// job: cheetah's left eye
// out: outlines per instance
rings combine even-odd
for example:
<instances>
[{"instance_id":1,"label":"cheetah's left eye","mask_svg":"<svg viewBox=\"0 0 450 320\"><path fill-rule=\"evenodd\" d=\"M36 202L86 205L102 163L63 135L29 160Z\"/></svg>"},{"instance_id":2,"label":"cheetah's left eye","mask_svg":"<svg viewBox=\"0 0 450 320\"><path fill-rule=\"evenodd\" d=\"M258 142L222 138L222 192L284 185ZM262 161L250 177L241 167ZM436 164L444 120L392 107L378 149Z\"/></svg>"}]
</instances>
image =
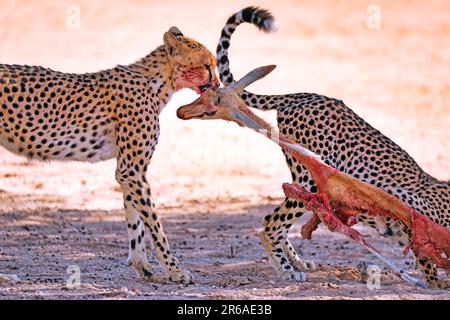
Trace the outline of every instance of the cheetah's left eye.
<instances>
[{"instance_id":1,"label":"cheetah's left eye","mask_svg":"<svg viewBox=\"0 0 450 320\"><path fill-rule=\"evenodd\" d=\"M212 78L212 74L210 65L206 64L204 66L208 72L209 81L211 81Z\"/></svg>"}]
</instances>

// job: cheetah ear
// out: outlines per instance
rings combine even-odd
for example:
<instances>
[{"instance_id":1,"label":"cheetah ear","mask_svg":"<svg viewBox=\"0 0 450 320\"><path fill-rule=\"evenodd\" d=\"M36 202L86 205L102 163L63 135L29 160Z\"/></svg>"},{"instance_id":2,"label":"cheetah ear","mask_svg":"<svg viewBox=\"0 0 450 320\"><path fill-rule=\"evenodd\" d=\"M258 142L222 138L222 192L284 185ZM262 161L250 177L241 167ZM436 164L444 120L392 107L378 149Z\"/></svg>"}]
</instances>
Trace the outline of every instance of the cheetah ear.
<instances>
[{"instance_id":1,"label":"cheetah ear","mask_svg":"<svg viewBox=\"0 0 450 320\"><path fill-rule=\"evenodd\" d=\"M174 35L174 36L178 38L178 37L183 36L183 34L176 26L172 26L169 30L168 32L169 32Z\"/></svg>"},{"instance_id":2,"label":"cheetah ear","mask_svg":"<svg viewBox=\"0 0 450 320\"><path fill-rule=\"evenodd\" d=\"M181 32L175 27L171 27L168 32L165 32L163 38L166 49L169 55L172 56L178 55L182 49L186 47L186 45L181 42L174 33L181 34Z\"/></svg>"},{"instance_id":3,"label":"cheetah ear","mask_svg":"<svg viewBox=\"0 0 450 320\"><path fill-rule=\"evenodd\" d=\"M269 66L265 66L254 69L242 78L236 83L231 85L232 89L237 93L238 93L254 82L261 79L267 75L271 72L276 68L276 65L267 65Z\"/></svg>"}]
</instances>

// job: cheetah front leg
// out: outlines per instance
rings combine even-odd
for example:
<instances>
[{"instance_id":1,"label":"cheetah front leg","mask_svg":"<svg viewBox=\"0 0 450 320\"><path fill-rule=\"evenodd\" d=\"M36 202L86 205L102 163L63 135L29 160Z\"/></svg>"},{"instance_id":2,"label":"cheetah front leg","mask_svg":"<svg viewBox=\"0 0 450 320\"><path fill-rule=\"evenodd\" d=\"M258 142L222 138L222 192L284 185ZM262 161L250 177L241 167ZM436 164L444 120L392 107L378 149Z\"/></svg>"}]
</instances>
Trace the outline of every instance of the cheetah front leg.
<instances>
[{"instance_id":1,"label":"cheetah front leg","mask_svg":"<svg viewBox=\"0 0 450 320\"><path fill-rule=\"evenodd\" d=\"M148 264L146 256L142 228L145 228L155 251L158 260L165 271L165 273L170 281L186 283L192 283L192 277L181 269L178 259L173 255L156 211L155 206L151 198L151 191L150 186L146 178L146 171L147 167L150 162L154 147L153 145L139 135L135 135L131 141L127 140L126 130L119 126L117 127L117 141L118 155L116 173L116 179L121 187L124 197L124 204L127 214L127 222L132 225L128 230L130 238L130 255L132 264L140 275L147 279L158 281ZM137 221L143 220L144 226Z\"/></svg>"},{"instance_id":2,"label":"cheetah front leg","mask_svg":"<svg viewBox=\"0 0 450 320\"><path fill-rule=\"evenodd\" d=\"M285 241L284 240L283 250L286 255L288 260L295 270L300 271L314 271L316 268L314 261L310 260L303 259L296 251L287 237ZM302 216L306 211L302 203L295 201L288 201L288 199L285 199L281 206L277 207L271 215L267 215L264 219L263 224L266 228L270 221L272 217L276 218L276 215L280 216L280 212L286 212L285 217L290 219L291 217L296 219ZM289 229L293 223L291 222L283 227ZM272 229L274 227L272 224Z\"/></svg>"},{"instance_id":3,"label":"cheetah front leg","mask_svg":"<svg viewBox=\"0 0 450 320\"><path fill-rule=\"evenodd\" d=\"M125 169L116 171L116 178L122 188L125 198L125 206L133 208L127 212L127 219L129 215L132 222L138 223L140 217L144 223L145 229L148 233L157 257L170 281L186 283L191 283L192 279L189 274L181 270L180 265L176 257L173 256L170 250L170 246L156 212L154 204L151 199L151 194L150 187L145 176L145 170L137 173L133 170L129 170ZM151 280L157 280L149 267L145 252L144 240L142 236L142 228L137 227L134 231L132 224L131 231L129 227L130 242L131 262L139 274L145 278ZM139 213L138 220L135 214L129 213L135 210Z\"/></svg>"},{"instance_id":4,"label":"cheetah front leg","mask_svg":"<svg viewBox=\"0 0 450 320\"><path fill-rule=\"evenodd\" d=\"M293 267L298 271L304 271L304 272L316 270L316 266L314 261L313 260L303 259L296 251L288 239L286 239L284 246L284 251Z\"/></svg>"},{"instance_id":5,"label":"cheetah front leg","mask_svg":"<svg viewBox=\"0 0 450 320\"><path fill-rule=\"evenodd\" d=\"M301 204L286 198L282 205L274 210L273 214L265 217L263 222L265 229L260 235L261 242L268 254L271 263L280 278L287 279L294 279L298 281L303 281L307 278L304 273L298 271L311 271L315 270L315 265L313 261L303 259L298 255L287 237L290 228L297 218L298 218L306 211Z\"/></svg>"},{"instance_id":6,"label":"cheetah front leg","mask_svg":"<svg viewBox=\"0 0 450 320\"><path fill-rule=\"evenodd\" d=\"M132 197L125 188L124 193L124 205L126 213L126 218L129 241L129 252L127 261L129 266L133 266L141 277L147 280L151 280L153 276L153 269L147 259L145 240L145 230L143 220L141 220L138 212L132 202Z\"/></svg>"}]
</instances>

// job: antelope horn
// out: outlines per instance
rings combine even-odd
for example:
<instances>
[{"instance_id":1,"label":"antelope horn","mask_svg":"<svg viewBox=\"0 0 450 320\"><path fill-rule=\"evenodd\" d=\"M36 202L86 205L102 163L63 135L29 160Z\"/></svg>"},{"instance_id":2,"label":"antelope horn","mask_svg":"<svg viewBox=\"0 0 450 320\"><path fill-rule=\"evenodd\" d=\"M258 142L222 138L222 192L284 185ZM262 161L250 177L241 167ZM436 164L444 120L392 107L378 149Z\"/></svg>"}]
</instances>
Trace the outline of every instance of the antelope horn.
<instances>
[{"instance_id":1,"label":"antelope horn","mask_svg":"<svg viewBox=\"0 0 450 320\"><path fill-rule=\"evenodd\" d=\"M238 93L251 84L256 81L261 79L267 75L271 72L276 68L276 65L267 65L269 66L265 66L257 68L251 71L242 78L236 83L229 86L236 92L237 93Z\"/></svg>"}]
</instances>

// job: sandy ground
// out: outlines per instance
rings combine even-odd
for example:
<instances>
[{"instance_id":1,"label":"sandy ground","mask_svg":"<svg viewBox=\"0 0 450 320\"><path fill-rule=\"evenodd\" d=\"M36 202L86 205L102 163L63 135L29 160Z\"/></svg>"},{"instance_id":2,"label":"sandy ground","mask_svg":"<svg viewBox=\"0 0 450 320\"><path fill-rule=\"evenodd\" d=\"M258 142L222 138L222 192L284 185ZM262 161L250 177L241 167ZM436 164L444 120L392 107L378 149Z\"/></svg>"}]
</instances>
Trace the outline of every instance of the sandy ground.
<instances>
[{"instance_id":1,"label":"sandy ground","mask_svg":"<svg viewBox=\"0 0 450 320\"><path fill-rule=\"evenodd\" d=\"M301 241L298 224L290 234L296 250L320 264L319 270L308 274L308 281L300 284L276 279L257 237L261 219L282 200L281 184L291 179L280 151L268 141L247 130L223 122L179 121L175 115L176 107L197 97L191 91L177 93L161 115L161 138L148 174L161 217L173 249L197 280L194 286L142 282L126 264L127 240L120 191L114 180L114 160L98 164L30 162L0 149L0 273L18 275L20 282L0 284L0 299L109 298L203 298L412 299L450 299L449 291L417 289L390 275L383 276L380 290L369 290L366 285L351 278L346 270L362 261L379 264L371 255L342 237L320 229L311 241ZM251 26L241 26L233 38L231 49L232 71L238 76L257 66L276 63L279 68L266 79L252 87L252 91L270 93L295 92L315 92L342 99L364 118L407 150L427 172L441 179L450 179L450 147L450 11L447 1L305 1L258 1L258 5L271 9L279 21L279 32L269 35L260 34ZM162 34L172 25L177 25L185 34L196 38L214 51L224 21L233 12L252 2L245 1L41 1L1 1L0 24L0 61L4 63L37 64L69 72L86 72L132 62L162 42ZM399 248L368 229L361 227L372 243L402 266L414 271L412 256L403 257ZM375 3L381 10L381 29L377 30L366 27L367 7ZM81 288L74 290L67 290L67 267L77 265L81 272ZM72 4L80 6L81 20L79 28L71 28L71 21ZM262 115L273 123L275 113L267 112Z\"/></svg>"}]
</instances>

